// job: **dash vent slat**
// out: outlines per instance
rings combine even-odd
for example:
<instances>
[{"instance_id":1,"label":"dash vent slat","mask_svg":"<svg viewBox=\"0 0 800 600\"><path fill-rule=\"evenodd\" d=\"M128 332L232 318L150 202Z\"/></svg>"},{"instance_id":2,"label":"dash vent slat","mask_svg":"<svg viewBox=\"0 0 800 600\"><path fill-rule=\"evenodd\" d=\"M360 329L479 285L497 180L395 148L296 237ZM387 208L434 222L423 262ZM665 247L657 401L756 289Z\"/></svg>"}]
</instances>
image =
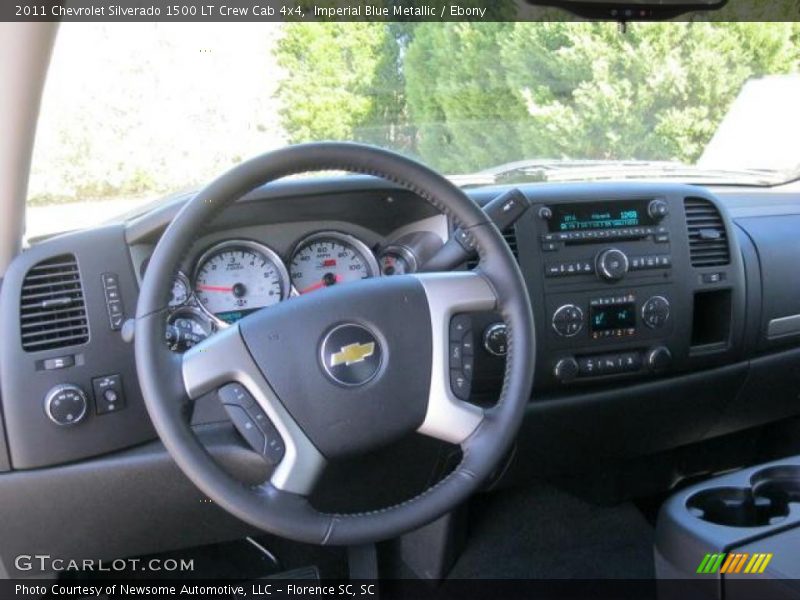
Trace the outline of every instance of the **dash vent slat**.
<instances>
[{"instance_id":1,"label":"dash vent slat","mask_svg":"<svg viewBox=\"0 0 800 600\"><path fill-rule=\"evenodd\" d=\"M516 227L512 227L503 233L503 236L513 255L519 262L519 255L517 242ZM477 259L470 259L467 263L467 268L471 270L476 267L478 263Z\"/></svg>"},{"instance_id":2,"label":"dash vent slat","mask_svg":"<svg viewBox=\"0 0 800 600\"><path fill-rule=\"evenodd\" d=\"M75 255L62 255L39 263L29 270L23 282L20 299L20 332L23 349L29 352L53 349L87 343L89 336L88 321L80 275Z\"/></svg>"},{"instance_id":3,"label":"dash vent slat","mask_svg":"<svg viewBox=\"0 0 800 600\"><path fill-rule=\"evenodd\" d=\"M730 264L730 250L725 226L721 214L715 205L708 200L700 198L685 198L684 203L689 240L691 264L695 267L723 266Z\"/></svg>"}]
</instances>

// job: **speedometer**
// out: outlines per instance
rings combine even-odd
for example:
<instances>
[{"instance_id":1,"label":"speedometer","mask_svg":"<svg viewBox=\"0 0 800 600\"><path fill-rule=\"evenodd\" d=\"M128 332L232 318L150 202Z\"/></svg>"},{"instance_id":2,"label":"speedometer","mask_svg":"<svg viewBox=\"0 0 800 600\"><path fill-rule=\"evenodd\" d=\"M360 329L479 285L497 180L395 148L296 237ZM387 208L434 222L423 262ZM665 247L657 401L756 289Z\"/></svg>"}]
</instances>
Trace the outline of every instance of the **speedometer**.
<instances>
[{"instance_id":1,"label":"speedometer","mask_svg":"<svg viewBox=\"0 0 800 600\"><path fill-rule=\"evenodd\" d=\"M202 308L219 322L232 323L254 311L277 303L288 296L289 286L288 274L278 255L268 247L251 241L237 240L224 242L208 249L198 260L194 277L195 294Z\"/></svg>"},{"instance_id":2,"label":"speedometer","mask_svg":"<svg viewBox=\"0 0 800 600\"><path fill-rule=\"evenodd\" d=\"M308 237L298 243L292 256L290 266L292 282L299 293L303 294L334 285L375 276L379 270L374 255L366 245L355 237L337 232L321 232Z\"/></svg>"}]
</instances>

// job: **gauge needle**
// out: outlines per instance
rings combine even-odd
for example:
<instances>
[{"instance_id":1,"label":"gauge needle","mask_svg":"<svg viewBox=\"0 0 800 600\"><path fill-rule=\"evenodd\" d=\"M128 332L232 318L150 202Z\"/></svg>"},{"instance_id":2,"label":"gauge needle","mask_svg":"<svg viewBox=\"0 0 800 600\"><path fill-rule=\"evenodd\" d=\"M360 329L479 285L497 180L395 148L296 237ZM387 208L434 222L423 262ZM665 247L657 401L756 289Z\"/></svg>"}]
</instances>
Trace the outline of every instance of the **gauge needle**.
<instances>
[{"instance_id":1,"label":"gauge needle","mask_svg":"<svg viewBox=\"0 0 800 600\"><path fill-rule=\"evenodd\" d=\"M201 290L207 291L228 292L233 292L233 287L214 286L206 285L198 285L197 288Z\"/></svg>"},{"instance_id":2,"label":"gauge needle","mask_svg":"<svg viewBox=\"0 0 800 600\"><path fill-rule=\"evenodd\" d=\"M330 285L324 279L311 285L304 289L299 291L300 294L303 294L317 290ZM341 276L336 274L335 279L335 283L339 283L341 280Z\"/></svg>"}]
</instances>

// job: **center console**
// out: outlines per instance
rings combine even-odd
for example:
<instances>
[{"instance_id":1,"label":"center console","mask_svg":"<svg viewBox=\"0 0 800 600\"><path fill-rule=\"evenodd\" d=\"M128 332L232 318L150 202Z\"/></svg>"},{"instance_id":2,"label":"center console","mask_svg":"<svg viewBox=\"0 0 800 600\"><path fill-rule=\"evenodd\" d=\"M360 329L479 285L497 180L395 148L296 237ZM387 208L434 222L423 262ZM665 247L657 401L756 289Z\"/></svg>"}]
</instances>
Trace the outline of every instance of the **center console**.
<instances>
[{"instance_id":1,"label":"center console","mask_svg":"<svg viewBox=\"0 0 800 600\"><path fill-rule=\"evenodd\" d=\"M651 376L691 368L733 352L743 319L744 285L741 261L728 218L712 197L687 186L652 185L616 186L593 186L589 196L584 186L560 186L555 190L539 189L531 210L517 223L516 236L520 264L527 279L538 328L537 385L550 386L596 383L619 378Z\"/></svg>"},{"instance_id":2,"label":"center console","mask_svg":"<svg viewBox=\"0 0 800 600\"><path fill-rule=\"evenodd\" d=\"M800 594L800 566L797 561L797 549L800 543L800 457L794 457L776 462L740 470L680 490L662 506L656 527L655 558L657 576L661 581L679 579L688 583L680 589L683 598L691 591L691 596L711 599L759 597L768 598L797 598ZM662 598L677 597L671 584L664 581Z\"/></svg>"}]
</instances>

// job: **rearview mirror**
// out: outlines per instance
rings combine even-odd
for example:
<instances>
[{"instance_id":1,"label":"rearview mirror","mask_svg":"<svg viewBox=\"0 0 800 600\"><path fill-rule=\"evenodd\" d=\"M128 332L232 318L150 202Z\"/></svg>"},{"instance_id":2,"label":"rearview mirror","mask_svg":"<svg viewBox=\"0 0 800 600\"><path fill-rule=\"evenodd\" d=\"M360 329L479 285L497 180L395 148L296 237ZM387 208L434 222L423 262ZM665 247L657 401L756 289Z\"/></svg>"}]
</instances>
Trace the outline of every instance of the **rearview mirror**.
<instances>
[{"instance_id":1,"label":"rearview mirror","mask_svg":"<svg viewBox=\"0 0 800 600\"><path fill-rule=\"evenodd\" d=\"M526 0L531 4L559 7L582 17L592 19L611 19L620 21L655 20L674 18L688 12L718 10L727 4L728 0L576 0Z\"/></svg>"}]
</instances>

